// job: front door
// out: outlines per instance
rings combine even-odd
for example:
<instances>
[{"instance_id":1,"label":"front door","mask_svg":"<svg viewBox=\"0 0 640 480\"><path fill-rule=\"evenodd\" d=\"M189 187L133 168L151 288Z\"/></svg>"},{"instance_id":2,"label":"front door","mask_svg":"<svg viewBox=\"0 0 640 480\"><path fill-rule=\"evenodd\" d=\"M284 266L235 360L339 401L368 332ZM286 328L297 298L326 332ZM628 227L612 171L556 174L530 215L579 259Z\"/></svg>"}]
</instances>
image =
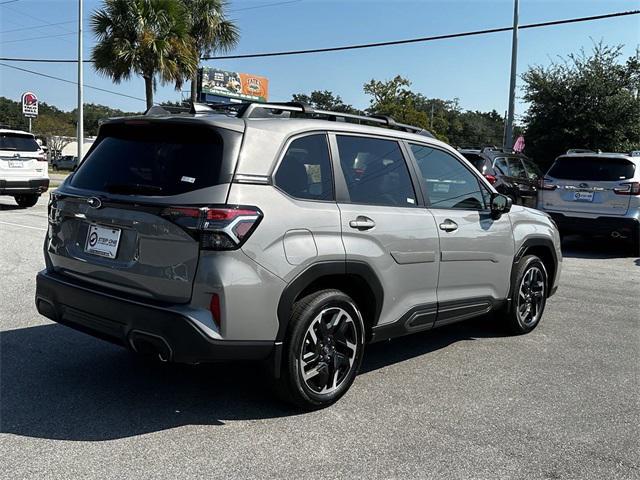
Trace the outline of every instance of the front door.
<instances>
[{"instance_id":1,"label":"front door","mask_svg":"<svg viewBox=\"0 0 640 480\"><path fill-rule=\"evenodd\" d=\"M436 223L431 212L419 203L414 184L400 145L396 140L374 137L339 134L332 137L334 152L339 159L336 163L336 187L342 227L342 236L348 261L363 261L372 266L384 290L384 301L377 326L381 327L400 322L397 326L405 331L430 329L435 319L437 303L436 292L438 276L439 243Z\"/></svg>"},{"instance_id":2,"label":"front door","mask_svg":"<svg viewBox=\"0 0 640 480\"><path fill-rule=\"evenodd\" d=\"M468 318L488 311L497 300L507 299L514 248L511 225L507 214L496 220L491 218L489 207L490 190L470 168L452 154L441 149L419 144L410 144L410 149L416 161L430 209L435 219L440 239L440 269L437 293L439 305L437 323L441 324Z\"/></svg>"}]
</instances>

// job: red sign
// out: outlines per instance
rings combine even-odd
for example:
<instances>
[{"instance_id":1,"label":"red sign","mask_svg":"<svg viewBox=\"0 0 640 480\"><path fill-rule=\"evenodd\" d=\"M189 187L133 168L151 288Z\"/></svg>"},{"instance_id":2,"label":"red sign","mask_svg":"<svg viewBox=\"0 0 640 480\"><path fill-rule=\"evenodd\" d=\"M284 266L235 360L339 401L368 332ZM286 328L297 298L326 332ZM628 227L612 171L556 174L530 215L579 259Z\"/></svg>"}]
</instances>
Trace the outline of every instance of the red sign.
<instances>
[{"instance_id":1,"label":"red sign","mask_svg":"<svg viewBox=\"0 0 640 480\"><path fill-rule=\"evenodd\" d=\"M26 92L22 94L22 113L27 117L38 117L38 98L34 93L30 92Z\"/></svg>"}]
</instances>

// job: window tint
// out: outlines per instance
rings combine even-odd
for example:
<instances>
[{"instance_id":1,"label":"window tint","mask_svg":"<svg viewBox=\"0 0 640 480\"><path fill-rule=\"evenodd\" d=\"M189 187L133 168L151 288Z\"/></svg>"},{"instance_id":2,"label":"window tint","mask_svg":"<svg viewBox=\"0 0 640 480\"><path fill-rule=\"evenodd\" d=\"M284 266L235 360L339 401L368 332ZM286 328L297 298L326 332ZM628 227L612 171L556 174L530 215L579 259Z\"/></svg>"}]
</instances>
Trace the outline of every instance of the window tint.
<instances>
[{"instance_id":1,"label":"window tint","mask_svg":"<svg viewBox=\"0 0 640 480\"><path fill-rule=\"evenodd\" d=\"M0 133L0 150L21 151L35 152L39 150L39 146L33 136L13 133Z\"/></svg>"},{"instance_id":2,"label":"window tint","mask_svg":"<svg viewBox=\"0 0 640 480\"><path fill-rule=\"evenodd\" d=\"M485 200L478 179L453 156L443 151L422 145L411 144L411 148L425 182L430 203L433 208L447 208L481 210L485 208Z\"/></svg>"},{"instance_id":3,"label":"window tint","mask_svg":"<svg viewBox=\"0 0 640 480\"><path fill-rule=\"evenodd\" d=\"M634 164L624 159L608 158L584 157L572 156L557 159L549 171L547 175L559 179L563 179L585 181L616 181L633 178L635 169Z\"/></svg>"},{"instance_id":4,"label":"window tint","mask_svg":"<svg viewBox=\"0 0 640 480\"><path fill-rule=\"evenodd\" d=\"M508 158L508 161L510 173L511 176L516 177L527 178L527 175L524 166L522 162L519 158Z\"/></svg>"},{"instance_id":5,"label":"window tint","mask_svg":"<svg viewBox=\"0 0 640 480\"><path fill-rule=\"evenodd\" d=\"M526 159L522 159L525 165L529 179L533 180L537 180L541 178L542 177L542 173L538 166L530 160Z\"/></svg>"},{"instance_id":6,"label":"window tint","mask_svg":"<svg viewBox=\"0 0 640 480\"><path fill-rule=\"evenodd\" d=\"M408 170L399 145L396 141L352 136L337 136L337 140L342 171L345 177L351 201L355 203L406 207L416 205L416 198Z\"/></svg>"},{"instance_id":7,"label":"window tint","mask_svg":"<svg viewBox=\"0 0 640 480\"><path fill-rule=\"evenodd\" d=\"M303 136L293 141L288 148L275 176L275 185L293 197L304 199L319 200L333 200L333 185L329 153L326 135L322 134Z\"/></svg>"},{"instance_id":8,"label":"window tint","mask_svg":"<svg viewBox=\"0 0 640 480\"><path fill-rule=\"evenodd\" d=\"M463 155L476 169L482 173L484 173L485 167L485 158L477 154L471 153L463 153Z\"/></svg>"},{"instance_id":9,"label":"window tint","mask_svg":"<svg viewBox=\"0 0 640 480\"><path fill-rule=\"evenodd\" d=\"M498 158L495 160L494 167L503 175L510 175L509 167L508 167L507 163L506 158Z\"/></svg>"},{"instance_id":10,"label":"window tint","mask_svg":"<svg viewBox=\"0 0 640 480\"><path fill-rule=\"evenodd\" d=\"M71 181L71 185L78 188L121 194L154 195L176 195L230 181L230 166L223 163L223 137L217 132L209 128L175 125L149 125L139 126L118 124L103 127L101 137L82 163Z\"/></svg>"}]
</instances>

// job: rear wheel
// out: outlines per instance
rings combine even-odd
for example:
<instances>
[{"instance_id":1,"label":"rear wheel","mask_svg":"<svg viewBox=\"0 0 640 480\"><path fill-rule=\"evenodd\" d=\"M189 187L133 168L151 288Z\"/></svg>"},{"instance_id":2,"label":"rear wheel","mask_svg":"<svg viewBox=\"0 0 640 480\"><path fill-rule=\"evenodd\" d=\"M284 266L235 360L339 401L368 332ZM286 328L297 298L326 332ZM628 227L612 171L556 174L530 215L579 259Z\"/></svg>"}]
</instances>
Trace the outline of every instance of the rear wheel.
<instances>
[{"instance_id":1,"label":"rear wheel","mask_svg":"<svg viewBox=\"0 0 640 480\"><path fill-rule=\"evenodd\" d=\"M364 326L360 313L352 299L338 290L323 290L307 296L295 303L291 315L289 330L284 347L283 358L284 362L282 374L278 384L281 395L286 400L306 409L315 409L327 406L335 402L349 389L355 378L361 363L364 347Z\"/></svg>"},{"instance_id":2,"label":"rear wheel","mask_svg":"<svg viewBox=\"0 0 640 480\"><path fill-rule=\"evenodd\" d=\"M506 323L509 330L516 335L530 332L539 324L545 308L548 289L548 279L546 270L541 260L536 255L529 255L522 258L518 264L516 274L511 288L512 294L512 300L506 315Z\"/></svg>"},{"instance_id":3,"label":"rear wheel","mask_svg":"<svg viewBox=\"0 0 640 480\"><path fill-rule=\"evenodd\" d=\"M19 207L26 208L31 207L35 205L39 198L39 194L24 194L20 195L16 195L14 198Z\"/></svg>"}]
</instances>

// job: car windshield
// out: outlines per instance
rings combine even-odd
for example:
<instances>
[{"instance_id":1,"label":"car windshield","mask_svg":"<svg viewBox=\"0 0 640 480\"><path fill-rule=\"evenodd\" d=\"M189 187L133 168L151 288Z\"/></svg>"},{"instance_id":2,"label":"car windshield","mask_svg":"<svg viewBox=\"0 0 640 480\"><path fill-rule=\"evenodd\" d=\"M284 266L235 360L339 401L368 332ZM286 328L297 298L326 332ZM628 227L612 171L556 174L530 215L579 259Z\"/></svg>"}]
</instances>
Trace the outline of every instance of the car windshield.
<instances>
[{"instance_id":1,"label":"car windshield","mask_svg":"<svg viewBox=\"0 0 640 480\"><path fill-rule=\"evenodd\" d=\"M176 125L111 125L102 132L101 137L82 163L71 181L71 185L78 188L114 193L150 195L176 195L223 183L227 177L223 173L223 137L210 128Z\"/></svg>"},{"instance_id":2,"label":"car windshield","mask_svg":"<svg viewBox=\"0 0 640 480\"><path fill-rule=\"evenodd\" d=\"M558 158L547 174L553 178L570 180L591 181L616 181L628 179L634 177L635 167L633 163L623 158L602 158L592 157L573 156Z\"/></svg>"},{"instance_id":3,"label":"car windshield","mask_svg":"<svg viewBox=\"0 0 640 480\"><path fill-rule=\"evenodd\" d=\"M39 150L39 146L38 144L32 135L4 132L0 134L0 150L4 150L30 152L34 152Z\"/></svg>"}]
</instances>

